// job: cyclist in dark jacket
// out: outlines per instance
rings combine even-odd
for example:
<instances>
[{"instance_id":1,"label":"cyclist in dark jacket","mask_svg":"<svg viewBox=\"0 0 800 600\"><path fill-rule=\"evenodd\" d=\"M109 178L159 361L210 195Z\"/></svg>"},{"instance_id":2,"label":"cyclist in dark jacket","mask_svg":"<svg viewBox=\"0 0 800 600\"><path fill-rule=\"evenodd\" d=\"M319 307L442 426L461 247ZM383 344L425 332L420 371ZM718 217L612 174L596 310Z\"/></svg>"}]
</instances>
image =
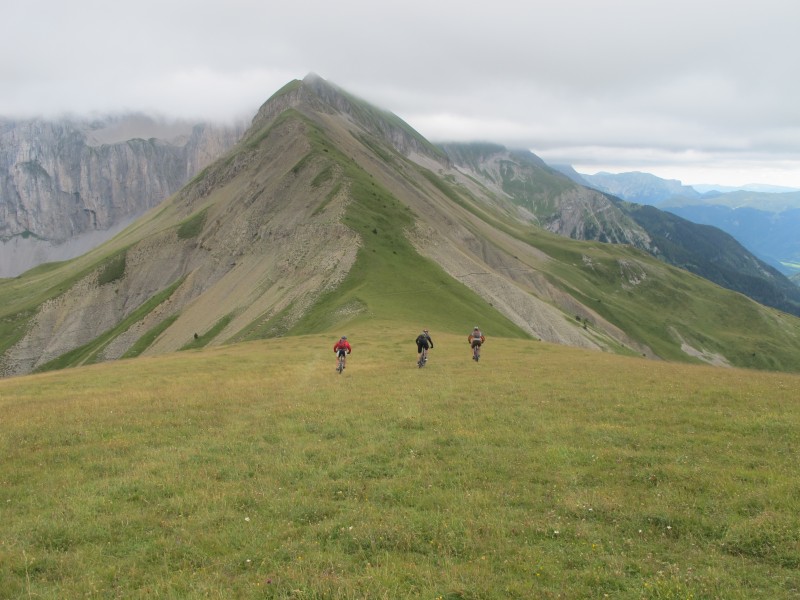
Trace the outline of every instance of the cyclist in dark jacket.
<instances>
[{"instance_id":1,"label":"cyclist in dark jacket","mask_svg":"<svg viewBox=\"0 0 800 600\"><path fill-rule=\"evenodd\" d=\"M428 330L429 329L424 329L422 333L418 335L415 341L417 345L418 354L420 359L422 359L423 350L433 349L434 346Z\"/></svg>"}]
</instances>

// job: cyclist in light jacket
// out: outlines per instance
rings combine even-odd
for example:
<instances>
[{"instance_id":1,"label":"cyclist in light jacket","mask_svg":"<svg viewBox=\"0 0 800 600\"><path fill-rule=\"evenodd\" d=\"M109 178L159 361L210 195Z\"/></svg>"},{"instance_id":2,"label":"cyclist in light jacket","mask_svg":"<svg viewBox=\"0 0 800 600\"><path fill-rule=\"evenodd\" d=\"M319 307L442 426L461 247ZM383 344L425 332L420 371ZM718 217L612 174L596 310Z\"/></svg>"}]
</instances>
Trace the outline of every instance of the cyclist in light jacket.
<instances>
[{"instance_id":1,"label":"cyclist in light jacket","mask_svg":"<svg viewBox=\"0 0 800 600\"><path fill-rule=\"evenodd\" d=\"M474 350L477 345L478 349L486 339L480 330L478 326L475 326L472 332L468 336L468 340L470 343L470 347ZM475 359L475 356L472 357Z\"/></svg>"}]
</instances>

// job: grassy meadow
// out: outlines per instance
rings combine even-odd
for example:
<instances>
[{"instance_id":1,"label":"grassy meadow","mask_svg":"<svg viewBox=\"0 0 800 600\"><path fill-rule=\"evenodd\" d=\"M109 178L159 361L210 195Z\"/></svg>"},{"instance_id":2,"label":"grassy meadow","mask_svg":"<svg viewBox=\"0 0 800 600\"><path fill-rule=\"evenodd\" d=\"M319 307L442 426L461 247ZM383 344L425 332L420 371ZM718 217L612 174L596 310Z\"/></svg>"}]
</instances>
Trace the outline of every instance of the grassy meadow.
<instances>
[{"instance_id":1,"label":"grassy meadow","mask_svg":"<svg viewBox=\"0 0 800 600\"><path fill-rule=\"evenodd\" d=\"M127 360L0 381L0 599L125 598L480 599L499 598L787 598L800 596L800 408L798 375L655 362L488 334L481 363L472 362L465 335L432 335L436 345L424 370L416 368L415 330L357 328L347 332L355 349L342 376L334 373L334 336L300 336Z\"/></svg>"}]
</instances>

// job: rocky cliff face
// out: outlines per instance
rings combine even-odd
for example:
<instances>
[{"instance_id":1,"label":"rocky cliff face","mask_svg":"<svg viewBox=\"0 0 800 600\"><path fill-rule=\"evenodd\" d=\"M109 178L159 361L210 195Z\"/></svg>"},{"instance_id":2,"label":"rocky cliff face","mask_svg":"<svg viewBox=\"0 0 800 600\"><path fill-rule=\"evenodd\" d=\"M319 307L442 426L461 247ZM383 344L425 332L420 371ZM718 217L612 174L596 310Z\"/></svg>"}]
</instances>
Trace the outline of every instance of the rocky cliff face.
<instances>
[{"instance_id":1,"label":"rocky cliff face","mask_svg":"<svg viewBox=\"0 0 800 600\"><path fill-rule=\"evenodd\" d=\"M175 192L193 176L235 144L245 128L183 123L161 123L138 115L91 122L30 120L26 121L0 120L0 273L2 277L14 276L42 262L70 258L109 238L125 225Z\"/></svg>"}]
</instances>

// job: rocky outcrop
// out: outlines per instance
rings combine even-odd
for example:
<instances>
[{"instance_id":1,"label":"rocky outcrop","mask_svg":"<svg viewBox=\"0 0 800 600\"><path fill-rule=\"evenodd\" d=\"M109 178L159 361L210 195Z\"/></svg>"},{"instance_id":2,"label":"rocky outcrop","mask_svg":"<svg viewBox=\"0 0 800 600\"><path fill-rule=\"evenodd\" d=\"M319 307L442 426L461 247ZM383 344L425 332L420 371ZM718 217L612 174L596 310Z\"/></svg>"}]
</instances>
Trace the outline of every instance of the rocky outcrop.
<instances>
[{"instance_id":1,"label":"rocky outcrop","mask_svg":"<svg viewBox=\"0 0 800 600\"><path fill-rule=\"evenodd\" d=\"M322 113L344 115L352 122L357 123L362 130L389 144L402 155L416 154L429 157L444 163L450 163L447 155L407 124L393 114L369 104L316 75L311 73L301 81L297 80L291 82L273 95L259 110L253 120L254 133L258 132L260 124L269 123L277 115L290 108L302 111L311 109Z\"/></svg>"},{"instance_id":2,"label":"rocky outcrop","mask_svg":"<svg viewBox=\"0 0 800 600\"><path fill-rule=\"evenodd\" d=\"M111 237L119 228L158 204L176 191L203 168L234 145L242 135L243 127L182 123L162 123L139 115L91 122L30 120L26 121L0 121L0 242L2 246L0 277L13 276L42 262L70 258Z\"/></svg>"}]
</instances>

